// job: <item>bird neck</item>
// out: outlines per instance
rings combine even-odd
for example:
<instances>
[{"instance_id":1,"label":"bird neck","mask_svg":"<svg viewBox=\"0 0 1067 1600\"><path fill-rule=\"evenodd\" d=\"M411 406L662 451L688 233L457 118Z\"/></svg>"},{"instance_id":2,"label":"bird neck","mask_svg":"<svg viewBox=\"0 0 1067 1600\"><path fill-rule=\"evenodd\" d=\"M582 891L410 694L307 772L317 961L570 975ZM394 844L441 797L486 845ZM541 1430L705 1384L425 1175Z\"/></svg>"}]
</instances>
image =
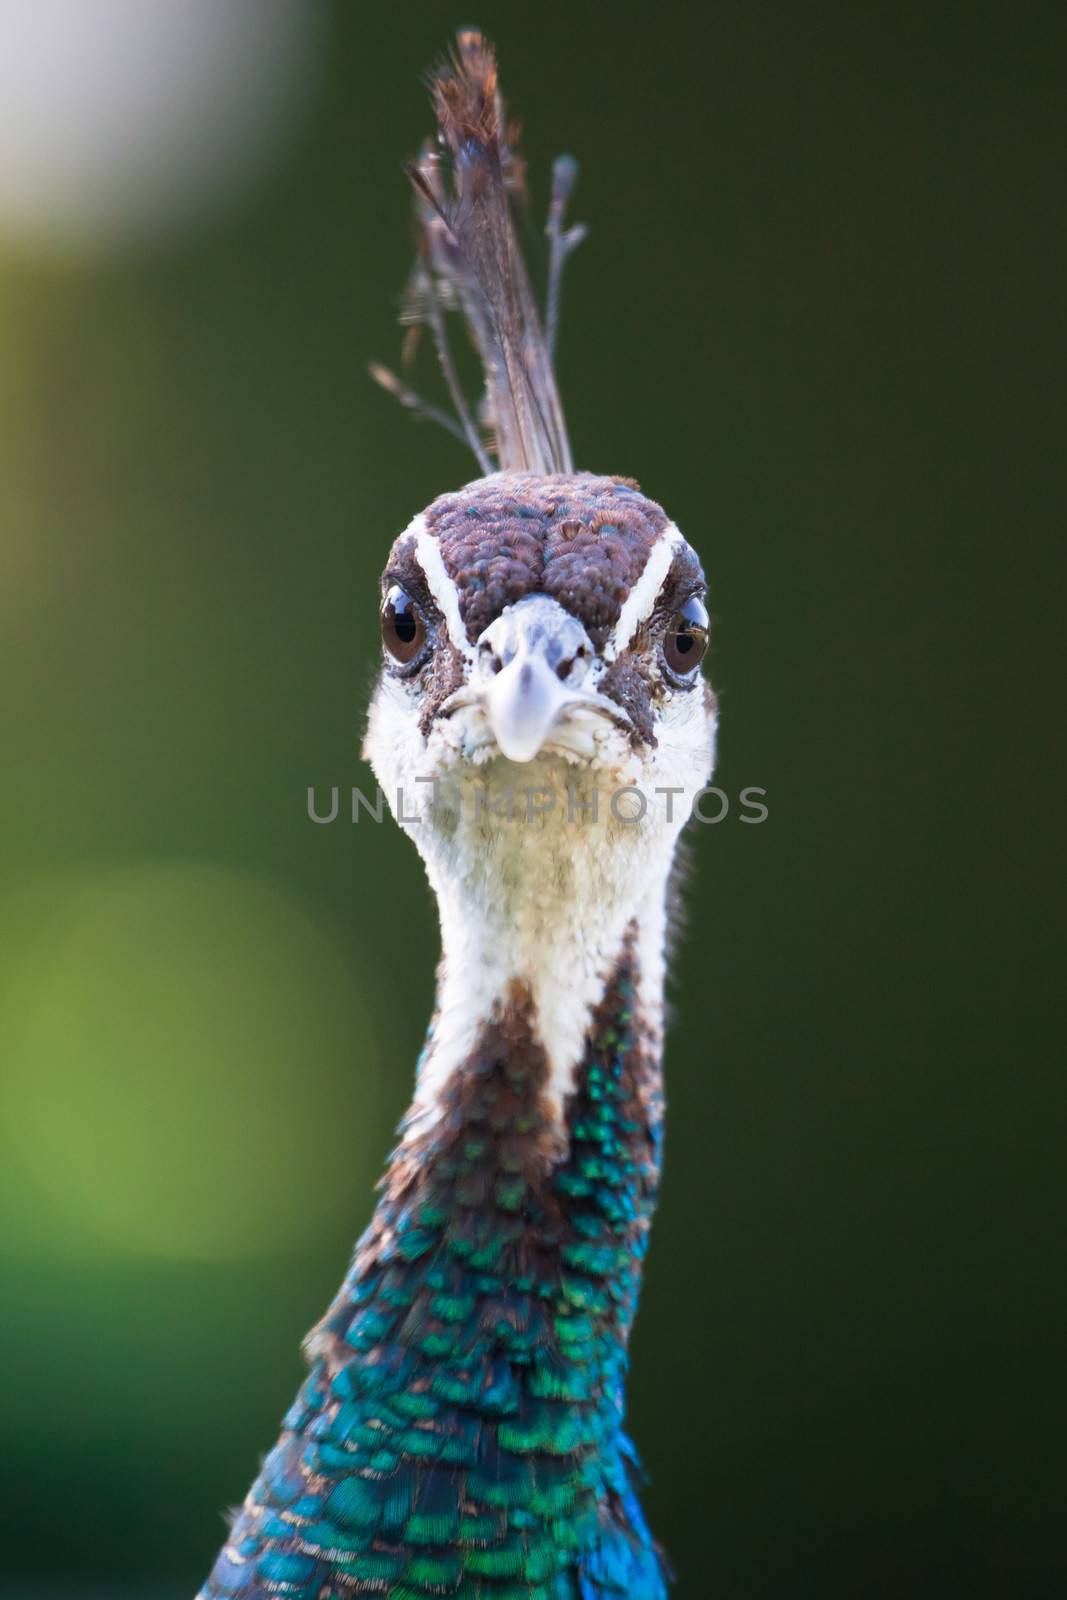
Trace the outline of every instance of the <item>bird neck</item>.
<instances>
[{"instance_id":1,"label":"bird neck","mask_svg":"<svg viewBox=\"0 0 1067 1600\"><path fill-rule=\"evenodd\" d=\"M350 1468L356 1446L369 1450L369 1471L346 1479L331 1498L348 1522L402 1526L411 1507L439 1512L438 1540L472 1539L492 1548L477 1571L512 1580L508 1593L548 1593L517 1580L549 1577L566 1565L576 1544L599 1546L604 1537L603 1504L626 1504L627 1531L612 1544L641 1595L664 1595L659 1562L633 1493L634 1451L623 1432L627 1351L658 1177L661 1112L659 1066L636 1019L636 928L596 1006L566 1114L566 1150L560 1155L544 1090L548 1058L533 1032L530 990L515 981L463 1073L450 1078L437 1119L408 1129L388 1168L379 1204L338 1297L307 1343L313 1370L287 1422L302 1451L302 1470L316 1484Z\"/></svg>"},{"instance_id":2,"label":"bird neck","mask_svg":"<svg viewBox=\"0 0 1067 1600\"><path fill-rule=\"evenodd\" d=\"M581 1442L571 1439L574 1407L586 1419L586 1444L606 1448L621 1422L625 1358L658 1183L662 1122L661 1061L638 1017L637 928L632 926L594 1011L560 1132L545 1088L550 1068L536 1033L530 990L515 980L462 1072L453 1075L442 1092L439 1114L430 1121L415 1110L387 1169L374 1219L359 1245L342 1293L312 1338L310 1349L331 1367L367 1360L386 1366L394 1382L428 1386L434 1395L501 1427L501 1443L522 1453L540 1448L571 1456ZM445 1431L459 1425L447 1408L436 1413ZM547 1430L543 1442L521 1433L521 1427Z\"/></svg>"},{"instance_id":3,"label":"bird neck","mask_svg":"<svg viewBox=\"0 0 1067 1600\"><path fill-rule=\"evenodd\" d=\"M662 1116L660 1029L665 880L635 870L628 901L613 870L605 878L606 920L587 910L584 948L575 931L582 919L560 914L553 928L563 955L545 960L554 931L522 920L522 903L536 888L518 855L488 848L485 874L501 887L497 901L482 896L474 873L442 905L445 945L439 1001L413 1105L384 1178L378 1205L338 1297L308 1342L313 1371L287 1425L302 1439L308 1431L307 1472L324 1476L348 1464L353 1441L365 1441L373 1473L352 1480L360 1517L385 1517L414 1497L410 1458L449 1506L461 1481L463 1505L487 1507L476 1537L487 1541L521 1527L527 1573L567 1562L573 1539L601 1540L604 1501L623 1495L628 1510L627 1563L648 1579L640 1593L663 1593L657 1558L632 1493L633 1450L622 1432L627 1352L658 1183ZM575 985L586 999L578 1044L562 1091L558 1036L545 1024L553 1004L570 1005ZM445 1031L451 1008L471 1005L461 983L467 960L486 965L484 1014ZM482 921L460 930L459 912L476 904ZM542 869L563 870L555 848L536 857Z\"/></svg>"},{"instance_id":4,"label":"bird neck","mask_svg":"<svg viewBox=\"0 0 1067 1600\"><path fill-rule=\"evenodd\" d=\"M460 795L452 812L431 816L415 836L438 900L442 937L436 1005L405 1130L416 1142L461 1096L463 1080L484 1061L487 1040L508 1028L543 1056L538 1093L546 1143L561 1157L568 1145L567 1110L603 1016L602 1003L614 978L625 968L631 982L633 1022L645 1056L657 1060L661 1052L667 890L677 831L652 812L636 822L615 816L604 797L596 815L589 812L589 794L564 790L557 773L534 769L526 792L554 795L550 811L515 810L512 816L491 815L468 795Z\"/></svg>"},{"instance_id":5,"label":"bird neck","mask_svg":"<svg viewBox=\"0 0 1067 1600\"><path fill-rule=\"evenodd\" d=\"M443 940L437 1003L411 1106L385 1177L376 1217L357 1251L353 1272L364 1283L397 1272L436 1283L442 1308L422 1353L449 1349L455 1334L444 1300L453 1293L482 1326L475 1303L499 1306L503 1295L526 1332L504 1354L554 1348L571 1334L569 1315L579 1304L598 1308L599 1347L613 1361L626 1345L657 1188L662 1121L662 1009L667 883L670 854L652 830L596 827L567 836L557 819L478 830L477 845L452 833L446 861L422 844L440 904ZM525 1291L520 1311L511 1297L516 1285Z\"/></svg>"}]
</instances>

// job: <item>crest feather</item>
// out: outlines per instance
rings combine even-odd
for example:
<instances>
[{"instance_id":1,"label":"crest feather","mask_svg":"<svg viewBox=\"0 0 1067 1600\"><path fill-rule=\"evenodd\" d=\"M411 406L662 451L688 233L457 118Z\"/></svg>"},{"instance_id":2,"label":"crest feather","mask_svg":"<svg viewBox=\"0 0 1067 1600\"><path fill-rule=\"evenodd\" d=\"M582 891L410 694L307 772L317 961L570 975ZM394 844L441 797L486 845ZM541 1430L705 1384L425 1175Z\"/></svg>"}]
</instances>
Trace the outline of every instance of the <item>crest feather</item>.
<instances>
[{"instance_id":1,"label":"crest feather","mask_svg":"<svg viewBox=\"0 0 1067 1600\"><path fill-rule=\"evenodd\" d=\"M437 148L426 143L417 162L406 167L416 198L417 257L405 299L403 319L411 329L404 348L409 359L419 331L429 329L455 410L454 418L422 399L385 368L372 369L373 376L407 405L465 437L483 471L512 470L549 474L574 470L553 364L562 270L566 257L584 236L584 228L564 228L566 206L576 181L577 165L567 156L556 161L546 234L549 240L549 283L544 321L538 309L517 238L513 209L524 197L524 165L516 147L517 129L506 121L493 45L477 30L461 30L452 53L430 75L431 96L438 124ZM458 311L481 361L485 392L475 415L463 395L453 359L446 318Z\"/></svg>"}]
</instances>

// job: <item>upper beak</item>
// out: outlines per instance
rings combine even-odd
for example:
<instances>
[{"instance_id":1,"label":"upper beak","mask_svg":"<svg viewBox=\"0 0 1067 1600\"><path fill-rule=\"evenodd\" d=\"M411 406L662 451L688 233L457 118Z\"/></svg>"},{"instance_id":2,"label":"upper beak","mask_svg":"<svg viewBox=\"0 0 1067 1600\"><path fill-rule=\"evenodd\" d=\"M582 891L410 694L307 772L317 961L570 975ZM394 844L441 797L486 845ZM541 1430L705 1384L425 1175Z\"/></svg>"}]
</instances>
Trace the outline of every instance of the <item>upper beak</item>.
<instances>
[{"instance_id":1,"label":"upper beak","mask_svg":"<svg viewBox=\"0 0 1067 1600\"><path fill-rule=\"evenodd\" d=\"M552 598L535 594L509 607L484 631L479 640L479 662L476 674L489 726L503 756L523 764L535 758L567 707L590 695L576 692L594 660L593 648L583 625Z\"/></svg>"},{"instance_id":2,"label":"upper beak","mask_svg":"<svg viewBox=\"0 0 1067 1600\"><path fill-rule=\"evenodd\" d=\"M498 747L504 756L516 762L526 763L537 755L560 714L571 698L558 678L538 654L531 652L520 653L492 679L485 697L486 715Z\"/></svg>"}]
</instances>

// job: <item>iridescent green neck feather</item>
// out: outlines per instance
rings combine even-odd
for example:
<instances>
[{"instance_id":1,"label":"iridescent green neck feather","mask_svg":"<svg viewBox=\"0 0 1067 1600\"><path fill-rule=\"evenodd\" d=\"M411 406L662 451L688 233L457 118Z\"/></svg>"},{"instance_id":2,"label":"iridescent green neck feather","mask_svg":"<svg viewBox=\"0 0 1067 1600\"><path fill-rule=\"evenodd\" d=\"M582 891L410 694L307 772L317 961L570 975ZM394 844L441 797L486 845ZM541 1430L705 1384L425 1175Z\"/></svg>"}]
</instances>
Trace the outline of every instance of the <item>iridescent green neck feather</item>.
<instances>
[{"instance_id":1,"label":"iridescent green neck feather","mask_svg":"<svg viewBox=\"0 0 1067 1600\"><path fill-rule=\"evenodd\" d=\"M560 1161L543 1096L548 1062L531 1029L528 996L518 982L486 1027L476 1055L450 1083L434 1127L400 1143L384 1181L382 1198L340 1293L308 1343L313 1368L203 1593L210 1600L288 1595L302 1600L374 1592L392 1596L527 1597L578 1600L627 1594L631 1600L655 1600L666 1592L662 1569L633 1492L637 1461L623 1429L625 1356L657 1185L662 1112L659 1068L635 1028L633 956L627 952L597 1008L567 1113L567 1155Z\"/></svg>"}]
</instances>

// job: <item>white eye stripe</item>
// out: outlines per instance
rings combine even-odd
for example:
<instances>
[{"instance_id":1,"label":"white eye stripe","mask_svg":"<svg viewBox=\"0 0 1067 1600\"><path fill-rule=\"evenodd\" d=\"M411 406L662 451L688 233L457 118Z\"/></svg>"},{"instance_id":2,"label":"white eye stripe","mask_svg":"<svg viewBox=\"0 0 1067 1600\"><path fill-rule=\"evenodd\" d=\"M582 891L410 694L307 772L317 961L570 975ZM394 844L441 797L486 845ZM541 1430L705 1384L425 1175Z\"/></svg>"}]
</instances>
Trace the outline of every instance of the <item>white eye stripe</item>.
<instances>
[{"instance_id":1,"label":"white eye stripe","mask_svg":"<svg viewBox=\"0 0 1067 1600\"><path fill-rule=\"evenodd\" d=\"M675 524L669 523L653 546L643 570L623 605L619 618L603 652L604 660L611 662L628 647L642 622L651 614L670 569L676 552L686 542Z\"/></svg>"},{"instance_id":2,"label":"white eye stripe","mask_svg":"<svg viewBox=\"0 0 1067 1600\"><path fill-rule=\"evenodd\" d=\"M425 523L424 517L421 513L413 519L406 532L415 536L415 554L425 576L431 594L445 620L451 642L462 653L470 659L477 653L468 640L460 609L459 594L455 583L446 570L438 542Z\"/></svg>"}]
</instances>

